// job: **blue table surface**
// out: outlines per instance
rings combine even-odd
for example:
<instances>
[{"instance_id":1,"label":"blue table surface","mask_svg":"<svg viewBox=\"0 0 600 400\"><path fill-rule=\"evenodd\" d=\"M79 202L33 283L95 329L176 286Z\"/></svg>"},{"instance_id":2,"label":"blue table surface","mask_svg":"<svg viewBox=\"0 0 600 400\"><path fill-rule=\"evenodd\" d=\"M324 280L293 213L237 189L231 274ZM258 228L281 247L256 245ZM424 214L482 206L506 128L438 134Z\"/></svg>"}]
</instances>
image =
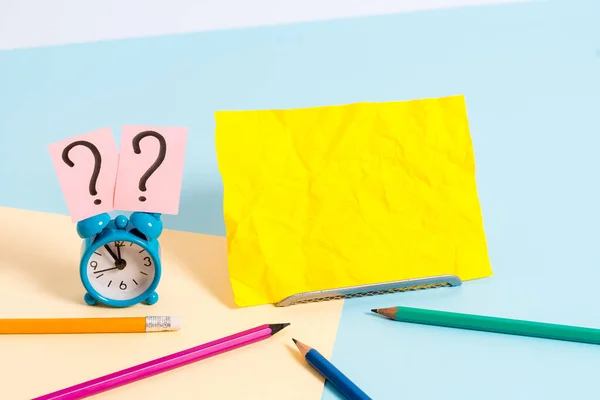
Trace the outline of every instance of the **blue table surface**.
<instances>
[{"instance_id":1,"label":"blue table surface","mask_svg":"<svg viewBox=\"0 0 600 400\"><path fill-rule=\"evenodd\" d=\"M600 204L600 2L596 0L553 1L473 7L313 23L60 46L0 52L0 206L68 214L47 151L48 143L109 125L118 138L121 124L186 125L190 130L179 216L165 216L167 228L224 236L222 188L214 147L214 111L228 109L289 108L367 101L402 100L458 94L466 96L477 165L477 179L494 277L465 283L462 287L350 300L345 303L332 361L375 399L531 399L596 398L598 346L404 324L382 319L369 312L370 308L400 305L527 319L600 328L598 282L600 278L599 242ZM328 384L322 399L340 398Z\"/></svg>"}]
</instances>

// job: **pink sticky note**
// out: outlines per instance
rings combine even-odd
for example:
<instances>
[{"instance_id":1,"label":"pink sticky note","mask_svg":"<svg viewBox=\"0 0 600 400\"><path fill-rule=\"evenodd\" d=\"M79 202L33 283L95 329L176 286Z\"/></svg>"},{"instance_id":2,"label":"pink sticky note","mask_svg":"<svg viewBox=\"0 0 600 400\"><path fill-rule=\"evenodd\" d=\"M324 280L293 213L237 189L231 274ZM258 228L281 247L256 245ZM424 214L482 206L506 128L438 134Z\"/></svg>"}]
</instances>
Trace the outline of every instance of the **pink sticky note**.
<instances>
[{"instance_id":1,"label":"pink sticky note","mask_svg":"<svg viewBox=\"0 0 600 400\"><path fill-rule=\"evenodd\" d=\"M177 214L179 209L180 194L183 175L185 149L187 137L187 127L124 126L122 131L119 162L117 176L114 207L119 210L152 212L164 214Z\"/></svg>"},{"instance_id":2,"label":"pink sticky note","mask_svg":"<svg viewBox=\"0 0 600 400\"><path fill-rule=\"evenodd\" d=\"M103 128L48 145L49 150L70 215L74 222L105 212L113 211L114 190L119 158L118 149L110 128Z\"/></svg>"}]
</instances>

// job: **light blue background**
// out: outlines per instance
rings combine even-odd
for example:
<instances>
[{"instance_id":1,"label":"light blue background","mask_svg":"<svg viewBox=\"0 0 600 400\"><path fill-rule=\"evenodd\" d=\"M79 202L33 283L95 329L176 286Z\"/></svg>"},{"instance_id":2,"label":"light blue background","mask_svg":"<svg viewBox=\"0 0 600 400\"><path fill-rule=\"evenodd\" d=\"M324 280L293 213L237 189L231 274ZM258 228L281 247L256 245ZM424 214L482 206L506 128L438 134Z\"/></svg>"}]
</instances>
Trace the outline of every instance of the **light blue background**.
<instances>
[{"instance_id":1,"label":"light blue background","mask_svg":"<svg viewBox=\"0 0 600 400\"><path fill-rule=\"evenodd\" d=\"M600 200L600 1L574 0L445 10L326 22L0 52L0 205L56 213L68 213L46 150L48 143L108 125L118 137L121 124L184 125L190 129L180 215L166 217L167 228L223 235L222 188L214 150L214 111L227 109L287 108L366 101L387 101L465 93L477 163L477 178L494 278L466 283L461 287L346 301L332 360L375 399L597 399L597 376L600 347L404 324L384 320L368 312L369 308L404 305L600 327L599 295ZM338 398L328 386L323 399Z\"/></svg>"}]
</instances>

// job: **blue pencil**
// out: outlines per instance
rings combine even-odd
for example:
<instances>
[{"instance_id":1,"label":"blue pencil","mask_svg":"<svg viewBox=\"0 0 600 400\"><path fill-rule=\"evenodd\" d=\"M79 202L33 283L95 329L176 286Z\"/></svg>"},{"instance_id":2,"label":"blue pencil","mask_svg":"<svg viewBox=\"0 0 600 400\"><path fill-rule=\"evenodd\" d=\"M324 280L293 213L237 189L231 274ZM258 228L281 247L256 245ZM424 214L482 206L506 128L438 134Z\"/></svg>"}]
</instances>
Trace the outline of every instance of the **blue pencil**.
<instances>
[{"instance_id":1,"label":"blue pencil","mask_svg":"<svg viewBox=\"0 0 600 400\"><path fill-rule=\"evenodd\" d=\"M355 384L324 357L316 350L294 339L292 339L301 353L310 365L314 368L327 380L343 395L349 400L373 400L366 394Z\"/></svg>"}]
</instances>

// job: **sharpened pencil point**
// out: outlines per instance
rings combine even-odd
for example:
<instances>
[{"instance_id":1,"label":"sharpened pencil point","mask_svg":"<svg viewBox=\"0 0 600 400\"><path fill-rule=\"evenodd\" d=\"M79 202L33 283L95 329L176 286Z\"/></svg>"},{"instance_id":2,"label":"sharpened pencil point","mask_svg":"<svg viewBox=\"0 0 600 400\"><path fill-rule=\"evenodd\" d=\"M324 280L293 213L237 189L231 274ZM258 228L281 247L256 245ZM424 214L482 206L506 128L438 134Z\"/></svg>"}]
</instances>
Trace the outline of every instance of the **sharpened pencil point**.
<instances>
[{"instance_id":1,"label":"sharpened pencil point","mask_svg":"<svg viewBox=\"0 0 600 400\"><path fill-rule=\"evenodd\" d=\"M295 339L292 339L294 342L296 346L302 355L305 356L311 349L310 347L299 341Z\"/></svg>"},{"instance_id":2,"label":"sharpened pencil point","mask_svg":"<svg viewBox=\"0 0 600 400\"><path fill-rule=\"evenodd\" d=\"M388 308L384 308L372 309L371 311L377 314L390 319L394 319L397 311L397 307L386 307Z\"/></svg>"},{"instance_id":3,"label":"sharpened pencil point","mask_svg":"<svg viewBox=\"0 0 600 400\"><path fill-rule=\"evenodd\" d=\"M292 338L292 341L296 344L298 341L294 338Z\"/></svg>"},{"instance_id":4,"label":"sharpened pencil point","mask_svg":"<svg viewBox=\"0 0 600 400\"><path fill-rule=\"evenodd\" d=\"M271 336L275 335L275 334L291 324L289 323L280 323L278 324L270 324L269 326L271 330Z\"/></svg>"}]
</instances>

